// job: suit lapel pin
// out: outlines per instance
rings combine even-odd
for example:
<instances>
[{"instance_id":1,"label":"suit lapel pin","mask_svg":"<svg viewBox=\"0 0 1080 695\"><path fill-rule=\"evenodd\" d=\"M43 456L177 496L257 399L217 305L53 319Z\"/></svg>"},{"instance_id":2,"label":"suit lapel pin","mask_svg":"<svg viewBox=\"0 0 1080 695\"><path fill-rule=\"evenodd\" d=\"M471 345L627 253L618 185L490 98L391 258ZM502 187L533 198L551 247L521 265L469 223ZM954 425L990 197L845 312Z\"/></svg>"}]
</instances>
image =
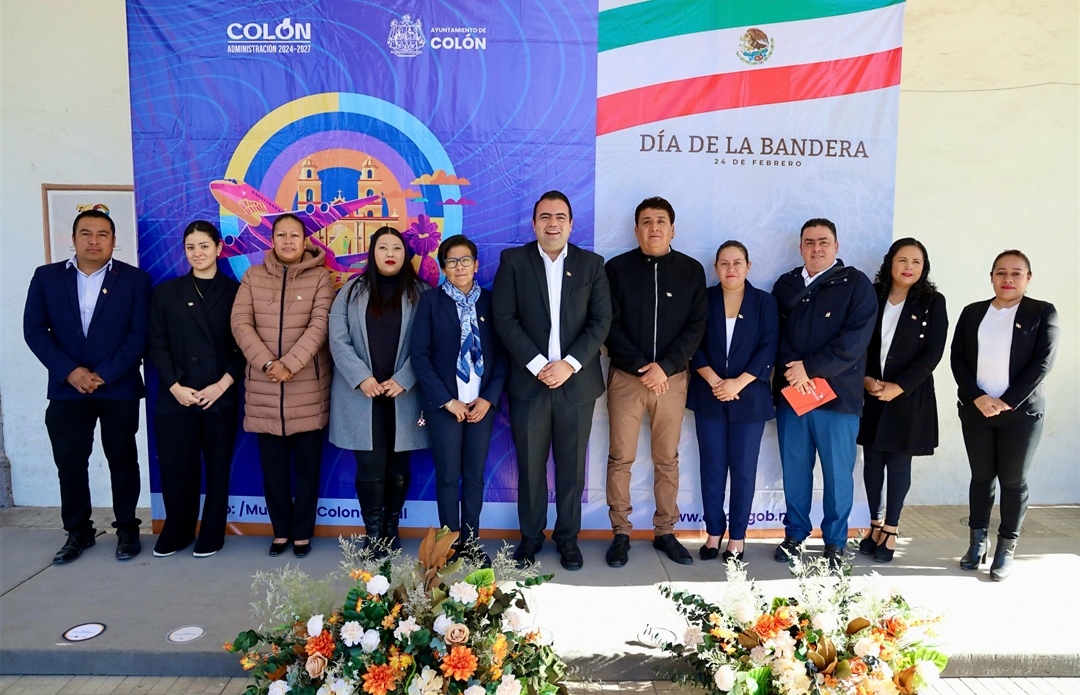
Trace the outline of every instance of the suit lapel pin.
<instances>
[{"instance_id":1,"label":"suit lapel pin","mask_svg":"<svg viewBox=\"0 0 1080 695\"><path fill-rule=\"evenodd\" d=\"M300 294L296 295L296 300L302 300L302 298Z\"/></svg>"},{"instance_id":2,"label":"suit lapel pin","mask_svg":"<svg viewBox=\"0 0 1080 695\"><path fill-rule=\"evenodd\" d=\"M831 312L827 312L825 315L826 318L831 317Z\"/></svg>"},{"instance_id":3,"label":"suit lapel pin","mask_svg":"<svg viewBox=\"0 0 1080 695\"><path fill-rule=\"evenodd\" d=\"M1015 327L1018 329L1022 329L1021 324L1017 323L1016 322Z\"/></svg>"},{"instance_id":4,"label":"suit lapel pin","mask_svg":"<svg viewBox=\"0 0 1080 695\"><path fill-rule=\"evenodd\" d=\"M102 293L107 295L108 291L107 288L103 288L102 291Z\"/></svg>"},{"instance_id":5,"label":"suit lapel pin","mask_svg":"<svg viewBox=\"0 0 1080 695\"><path fill-rule=\"evenodd\" d=\"M672 293L671 292L667 292L665 293L668 298L670 298L672 297Z\"/></svg>"},{"instance_id":6,"label":"suit lapel pin","mask_svg":"<svg viewBox=\"0 0 1080 695\"><path fill-rule=\"evenodd\" d=\"M567 277L571 277L572 275L573 274L569 271L566 271L566 275Z\"/></svg>"},{"instance_id":7,"label":"suit lapel pin","mask_svg":"<svg viewBox=\"0 0 1080 695\"><path fill-rule=\"evenodd\" d=\"M187 304L189 307L193 307L194 306L194 302L188 302Z\"/></svg>"},{"instance_id":8,"label":"suit lapel pin","mask_svg":"<svg viewBox=\"0 0 1080 695\"><path fill-rule=\"evenodd\" d=\"M738 320L739 319L743 319L744 317L741 313L737 315Z\"/></svg>"},{"instance_id":9,"label":"suit lapel pin","mask_svg":"<svg viewBox=\"0 0 1080 695\"><path fill-rule=\"evenodd\" d=\"M485 321L485 317L481 316L480 315L479 320L480 322L484 322Z\"/></svg>"},{"instance_id":10,"label":"suit lapel pin","mask_svg":"<svg viewBox=\"0 0 1080 695\"><path fill-rule=\"evenodd\" d=\"M912 316L911 314L911 319L913 320L917 320L917 316L913 314Z\"/></svg>"}]
</instances>

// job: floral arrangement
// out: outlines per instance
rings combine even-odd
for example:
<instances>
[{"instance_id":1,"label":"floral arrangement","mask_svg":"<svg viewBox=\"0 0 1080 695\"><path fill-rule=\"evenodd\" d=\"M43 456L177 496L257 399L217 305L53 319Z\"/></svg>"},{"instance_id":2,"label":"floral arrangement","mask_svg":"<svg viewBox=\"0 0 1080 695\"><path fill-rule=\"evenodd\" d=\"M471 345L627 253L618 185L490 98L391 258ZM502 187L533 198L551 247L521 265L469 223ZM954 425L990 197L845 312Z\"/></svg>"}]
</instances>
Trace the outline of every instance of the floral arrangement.
<instances>
[{"instance_id":1,"label":"floral arrangement","mask_svg":"<svg viewBox=\"0 0 1080 695\"><path fill-rule=\"evenodd\" d=\"M566 695L566 667L540 630L527 627L524 590L550 579L551 575L539 576L533 569L516 570L508 546L501 549L487 569L476 547L468 544L459 556L453 548L457 532L429 530L420 547L418 561L396 552L381 560L354 540L341 539L343 576L313 580L294 567L257 575L252 589L266 599L253 605L260 628L241 632L225 649L242 655L241 664L251 675L244 695ZM351 583L342 604L334 584Z\"/></svg>"},{"instance_id":2,"label":"floral arrangement","mask_svg":"<svg viewBox=\"0 0 1080 695\"><path fill-rule=\"evenodd\" d=\"M749 695L914 695L938 677L948 661L946 656L931 645L932 627L941 617L927 615L910 606L902 596L887 591L876 574L865 579L865 585L857 588L849 576L831 576L826 564L813 561L793 567L799 585L795 596L766 599L738 562L730 562L722 605L712 604L697 595L663 586L659 590L672 601L688 623L682 642L661 642L662 649L676 656L681 667L670 674L676 682L700 685L714 694Z\"/></svg>"}]
</instances>

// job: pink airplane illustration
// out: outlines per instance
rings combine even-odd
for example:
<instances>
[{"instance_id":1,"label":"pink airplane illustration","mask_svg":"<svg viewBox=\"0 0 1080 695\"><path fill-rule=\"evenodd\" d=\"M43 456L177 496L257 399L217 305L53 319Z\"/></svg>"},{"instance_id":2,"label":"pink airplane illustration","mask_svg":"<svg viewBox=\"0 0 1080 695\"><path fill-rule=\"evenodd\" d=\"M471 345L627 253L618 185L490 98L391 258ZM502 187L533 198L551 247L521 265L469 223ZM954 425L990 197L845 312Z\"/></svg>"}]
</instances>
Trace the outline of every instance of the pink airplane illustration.
<instances>
[{"instance_id":1,"label":"pink airplane illustration","mask_svg":"<svg viewBox=\"0 0 1080 695\"><path fill-rule=\"evenodd\" d=\"M226 239L227 253L246 254L268 250L272 245L270 239L274 220L279 216L288 212L298 217L305 227L305 233L313 243L327 251L327 267L337 272L350 272L357 263L366 261L367 253L338 255L316 237L313 233L325 228L364 207L378 203L380 196L376 195L335 204L327 202L304 203L295 210L286 211L248 184L232 179L224 179L211 182L210 189L213 196L222 207L242 220L245 226L238 238Z\"/></svg>"}]
</instances>

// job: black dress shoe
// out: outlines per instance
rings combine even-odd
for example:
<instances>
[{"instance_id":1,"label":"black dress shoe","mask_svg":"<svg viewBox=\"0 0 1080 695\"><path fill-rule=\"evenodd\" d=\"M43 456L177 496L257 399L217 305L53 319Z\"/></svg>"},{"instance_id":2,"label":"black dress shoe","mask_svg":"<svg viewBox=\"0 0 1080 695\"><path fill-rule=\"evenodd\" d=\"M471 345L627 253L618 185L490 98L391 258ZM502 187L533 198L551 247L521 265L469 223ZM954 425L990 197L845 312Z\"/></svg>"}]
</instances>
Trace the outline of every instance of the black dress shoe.
<instances>
[{"instance_id":1,"label":"black dress shoe","mask_svg":"<svg viewBox=\"0 0 1080 695\"><path fill-rule=\"evenodd\" d=\"M654 548L665 553L673 562L684 565L689 565L694 563L689 552L676 538L674 534L664 534L659 536L654 537L653 544Z\"/></svg>"},{"instance_id":2,"label":"black dress shoe","mask_svg":"<svg viewBox=\"0 0 1080 695\"><path fill-rule=\"evenodd\" d=\"M583 565L583 557L579 547L575 540L570 540L558 545L557 548L560 555L560 563L563 568L570 571L580 570Z\"/></svg>"},{"instance_id":3,"label":"black dress shoe","mask_svg":"<svg viewBox=\"0 0 1080 695\"><path fill-rule=\"evenodd\" d=\"M741 563L744 562L744 552L740 551L735 551L725 550L722 554L722 558L725 563L733 560Z\"/></svg>"},{"instance_id":4,"label":"black dress shoe","mask_svg":"<svg viewBox=\"0 0 1080 695\"><path fill-rule=\"evenodd\" d=\"M296 557L301 558L307 556L311 549L311 542L310 540L306 543L298 543L294 541L293 546L293 552Z\"/></svg>"},{"instance_id":5,"label":"black dress shoe","mask_svg":"<svg viewBox=\"0 0 1080 695\"><path fill-rule=\"evenodd\" d=\"M529 565L534 565L536 562L535 555L541 550L541 543L530 540L522 540L513 553L513 558L518 569L523 569Z\"/></svg>"},{"instance_id":6,"label":"black dress shoe","mask_svg":"<svg viewBox=\"0 0 1080 695\"><path fill-rule=\"evenodd\" d=\"M796 559L801 559L803 550L802 546L802 542L791 537L786 536L784 540L776 549L774 553L774 558L777 562L788 563Z\"/></svg>"},{"instance_id":7,"label":"black dress shoe","mask_svg":"<svg viewBox=\"0 0 1080 695\"><path fill-rule=\"evenodd\" d=\"M615 534L614 538L607 551L605 557L607 564L611 567L616 568L624 566L628 561L628 554L630 547L630 537L626 534Z\"/></svg>"},{"instance_id":8,"label":"black dress shoe","mask_svg":"<svg viewBox=\"0 0 1080 695\"><path fill-rule=\"evenodd\" d=\"M95 545L95 531L91 531L84 533L69 532L63 546L54 556L53 563L58 565L69 563L80 557L83 551Z\"/></svg>"},{"instance_id":9,"label":"black dress shoe","mask_svg":"<svg viewBox=\"0 0 1080 695\"><path fill-rule=\"evenodd\" d=\"M130 560L138 555L141 551L141 544L137 527L133 528L117 528L117 535L118 539L115 554L116 559L122 561Z\"/></svg>"},{"instance_id":10,"label":"black dress shoe","mask_svg":"<svg viewBox=\"0 0 1080 695\"><path fill-rule=\"evenodd\" d=\"M830 544L826 544L824 547L823 557L827 562L830 570L836 572L840 571L845 563L846 559L845 548L841 546Z\"/></svg>"},{"instance_id":11,"label":"black dress shoe","mask_svg":"<svg viewBox=\"0 0 1080 695\"><path fill-rule=\"evenodd\" d=\"M279 556L284 553L290 541L287 540L283 542L272 542L269 550L269 554L271 557L275 557Z\"/></svg>"},{"instance_id":12,"label":"black dress shoe","mask_svg":"<svg viewBox=\"0 0 1080 695\"><path fill-rule=\"evenodd\" d=\"M719 547L713 548L706 545L702 545L699 550L699 556L701 560L706 561L715 559L720 555Z\"/></svg>"}]
</instances>

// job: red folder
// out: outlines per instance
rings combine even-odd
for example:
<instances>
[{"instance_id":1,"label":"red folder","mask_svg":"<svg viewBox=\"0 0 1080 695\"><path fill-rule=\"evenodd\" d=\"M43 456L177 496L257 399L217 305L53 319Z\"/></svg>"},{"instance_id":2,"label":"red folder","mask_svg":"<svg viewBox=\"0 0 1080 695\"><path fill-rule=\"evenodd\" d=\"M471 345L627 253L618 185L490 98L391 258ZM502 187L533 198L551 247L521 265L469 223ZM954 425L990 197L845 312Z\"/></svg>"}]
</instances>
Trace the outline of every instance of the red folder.
<instances>
[{"instance_id":1,"label":"red folder","mask_svg":"<svg viewBox=\"0 0 1080 695\"><path fill-rule=\"evenodd\" d=\"M836 398L836 395L824 378L814 378L810 383L810 391L806 394L801 393L792 386L785 387L780 391L796 413L800 416Z\"/></svg>"}]
</instances>

